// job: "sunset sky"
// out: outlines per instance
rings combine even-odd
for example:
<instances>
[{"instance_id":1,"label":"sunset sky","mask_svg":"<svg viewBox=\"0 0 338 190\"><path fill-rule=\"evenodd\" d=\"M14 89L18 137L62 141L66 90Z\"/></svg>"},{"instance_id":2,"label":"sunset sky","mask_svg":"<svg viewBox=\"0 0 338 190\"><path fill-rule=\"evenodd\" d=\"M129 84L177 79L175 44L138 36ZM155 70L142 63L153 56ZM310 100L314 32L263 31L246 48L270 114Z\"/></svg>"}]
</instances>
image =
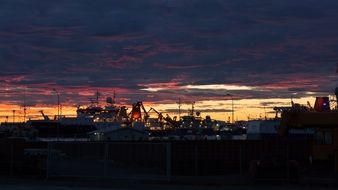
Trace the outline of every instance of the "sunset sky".
<instances>
[{"instance_id":1,"label":"sunset sky","mask_svg":"<svg viewBox=\"0 0 338 190\"><path fill-rule=\"evenodd\" d=\"M97 90L102 94L102 106L106 97L111 96L116 91L118 104L129 105L137 101L144 101L147 108L154 107L161 111L176 115L178 107L177 102L181 97L183 113L190 108L190 103L195 102L196 110L201 111L202 116L209 115L216 119L227 120L231 113L231 97L226 95L231 93L235 106L236 119L258 118L267 115L273 118L272 106L289 106L291 97L298 103L313 102L315 96L332 95L337 83L336 66L338 62L338 0L177 0L23 0L0 0L0 121L4 121L6 116L12 116L12 110L16 110L17 117L22 116L24 99L28 107L27 113L33 118L41 109L50 115L55 115L57 99L53 89L57 90L60 94L64 114L75 114L76 105L88 105Z\"/></svg>"}]
</instances>

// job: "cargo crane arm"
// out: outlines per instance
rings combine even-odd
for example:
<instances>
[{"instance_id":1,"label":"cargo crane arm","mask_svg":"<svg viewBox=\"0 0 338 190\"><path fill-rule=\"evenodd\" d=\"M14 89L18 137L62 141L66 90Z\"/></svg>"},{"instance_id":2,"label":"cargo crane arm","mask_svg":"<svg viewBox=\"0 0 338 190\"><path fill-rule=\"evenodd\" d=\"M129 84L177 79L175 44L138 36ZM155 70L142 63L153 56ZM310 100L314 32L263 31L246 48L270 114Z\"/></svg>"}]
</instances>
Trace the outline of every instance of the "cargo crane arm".
<instances>
[{"instance_id":1,"label":"cargo crane arm","mask_svg":"<svg viewBox=\"0 0 338 190\"><path fill-rule=\"evenodd\" d=\"M166 117L163 117L163 114L157 111L156 109L152 108L148 111L150 112L152 110L159 115L158 116L158 117L160 121L164 120L168 123L174 126L175 126L175 122L167 113Z\"/></svg>"},{"instance_id":2,"label":"cargo crane arm","mask_svg":"<svg viewBox=\"0 0 338 190\"><path fill-rule=\"evenodd\" d=\"M161 122L163 120L163 116L162 113L159 112L154 108L152 106L148 112L149 114L150 111L154 111L158 116L158 118Z\"/></svg>"},{"instance_id":3,"label":"cargo crane arm","mask_svg":"<svg viewBox=\"0 0 338 190\"><path fill-rule=\"evenodd\" d=\"M43 110L38 111L41 113L44 119L44 120L49 121L50 121L50 118L46 115L44 114Z\"/></svg>"},{"instance_id":4,"label":"cargo crane arm","mask_svg":"<svg viewBox=\"0 0 338 190\"><path fill-rule=\"evenodd\" d=\"M149 112L151 109L147 112L142 102L138 103L140 104L140 106L142 109L144 113L144 117L143 118L144 122L148 122L147 121L150 116L149 117Z\"/></svg>"}]
</instances>

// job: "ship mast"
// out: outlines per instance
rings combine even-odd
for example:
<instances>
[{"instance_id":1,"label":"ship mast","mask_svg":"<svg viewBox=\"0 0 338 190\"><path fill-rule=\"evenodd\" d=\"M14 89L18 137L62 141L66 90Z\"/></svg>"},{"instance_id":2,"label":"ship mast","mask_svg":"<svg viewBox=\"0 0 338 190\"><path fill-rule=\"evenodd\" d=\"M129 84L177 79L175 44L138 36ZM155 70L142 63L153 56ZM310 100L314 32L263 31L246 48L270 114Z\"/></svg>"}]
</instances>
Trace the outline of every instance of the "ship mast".
<instances>
[{"instance_id":1,"label":"ship mast","mask_svg":"<svg viewBox=\"0 0 338 190\"><path fill-rule=\"evenodd\" d=\"M112 104L114 105L116 102L116 91L114 89L113 94L113 100Z\"/></svg>"},{"instance_id":2,"label":"ship mast","mask_svg":"<svg viewBox=\"0 0 338 190\"><path fill-rule=\"evenodd\" d=\"M180 121L181 115L181 99L180 97L177 103L178 105L178 111L179 119Z\"/></svg>"},{"instance_id":3,"label":"ship mast","mask_svg":"<svg viewBox=\"0 0 338 190\"><path fill-rule=\"evenodd\" d=\"M192 102L191 116L194 116L194 108L195 102Z\"/></svg>"},{"instance_id":4,"label":"ship mast","mask_svg":"<svg viewBox=\"0 0 338 190\"><path fill-rule=\"evenodd\" d=\"M24 124L26 121L26 109L27 111L26 104L26 91L25 89L24 94L23 104L24 118Z\"/></svg>"},{"instance_id":5,"label":"ship mast","mask_svg":"<svg viewBox=\"0 0 338 190\"><path fill-rule=\"evenodd\" d=\"M99 97L100 95L98 90L97 89L96 96L96 100L95 104L96 102L96 107L99 107Z\"/></svg>"}]
</instances>

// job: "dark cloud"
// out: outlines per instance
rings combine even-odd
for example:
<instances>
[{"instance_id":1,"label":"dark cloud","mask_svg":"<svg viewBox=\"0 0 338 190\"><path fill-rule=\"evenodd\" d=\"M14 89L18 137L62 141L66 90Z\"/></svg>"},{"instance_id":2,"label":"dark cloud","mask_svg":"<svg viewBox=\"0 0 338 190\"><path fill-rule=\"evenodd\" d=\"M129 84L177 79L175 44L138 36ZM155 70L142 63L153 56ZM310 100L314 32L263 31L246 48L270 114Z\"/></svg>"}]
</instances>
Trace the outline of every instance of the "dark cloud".
<instances>
[{"instance_id":1,"label":"dark cloud","mask_svg":"<svg viewBox=\"0 0 338 190\"><path fill-rule=\"evenodd\" d=\"M292 95L298 97L306 96L308 92L331 92L336 84L335 65L338 61L337 51L338 35L338 3L334 0L323 1L313 0L272 0L260 0L250 1L244 0L222 1L215 0L205 1L172 0L168 1L148 0L142 1L106 0L94 1L90 0L58 1L34 0L30 1L18 0L0 0L0 79L2 88L8 88L7 92L19 88L28 89L36 102L51 103L50 94L45 92L53 88L61 89L67 102L85 101L89 98L80 94L84 92L93 93L98 89L110 95L114 89L129 102L139 100L162 102L173 102L179 97L197 100L228 99L223 96L228 93L236 94L236 99L249 98L288 98ZM211 84L223 84L256 87L252 90L198 89L185 89L180 87L188 85L208 85ZM166 84L170 87L156 92L143 91L145 84ZM19 101L21 92L16 96L7 97L4 92L0 96L3 101L14 102Z\"/></svg>"}]
</instances>

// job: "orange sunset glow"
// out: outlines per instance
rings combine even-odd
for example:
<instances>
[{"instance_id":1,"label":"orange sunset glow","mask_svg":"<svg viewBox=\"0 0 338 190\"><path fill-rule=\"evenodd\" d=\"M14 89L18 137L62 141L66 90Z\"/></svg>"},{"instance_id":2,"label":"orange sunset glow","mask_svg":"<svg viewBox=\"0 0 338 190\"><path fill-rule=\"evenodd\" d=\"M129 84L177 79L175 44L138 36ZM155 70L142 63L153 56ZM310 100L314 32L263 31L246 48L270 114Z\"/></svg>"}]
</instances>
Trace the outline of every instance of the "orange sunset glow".
<instances>
[{"instance_id":1,"label":"orange sunset glow","mask_svg":"<svg viewBox=\"0 0 338 190\"><path fill-rule=\"evenodd\" d=\"M273 107L278 106L291 106L291 99L272 98L267 100L257 99L246 99L234 100L235 120L246 120L255 119L274 118L275 114ZM200 100L195 102L195 111L201 112L201 117L210 116L215 120L228 121L231 114L232 105L231 100ZM1 122L13 122L13 110L15 110L14 115L14 122L24 122L24 107L19 105L1 104L0 106ZM57 105L37 105L26 107L26 120L33 119L42 119L41 110L52 119L58 114ZM172 103L168 102L162 103L144 102L145 108L149 109L151 106L162 113L169 114L171 117L178 116L178 104L174 102ZM62 110L61 115L68 117L75 117L77 107L65 104L62 104ZM308 101L314 103L315 97L311 96L293 99L294 102L306 105ZM191 103L186 101L187 102L182 102L181 108L182 116L188 114L188 110L191 110ZM119 104L117 101L117 105L123 105L127 106L129 111L131 110L131 104ZM157 114L152 114L151 117L157 117ZM103 100L100 105L106 105Z\"/></svg>"}]
</instances>

